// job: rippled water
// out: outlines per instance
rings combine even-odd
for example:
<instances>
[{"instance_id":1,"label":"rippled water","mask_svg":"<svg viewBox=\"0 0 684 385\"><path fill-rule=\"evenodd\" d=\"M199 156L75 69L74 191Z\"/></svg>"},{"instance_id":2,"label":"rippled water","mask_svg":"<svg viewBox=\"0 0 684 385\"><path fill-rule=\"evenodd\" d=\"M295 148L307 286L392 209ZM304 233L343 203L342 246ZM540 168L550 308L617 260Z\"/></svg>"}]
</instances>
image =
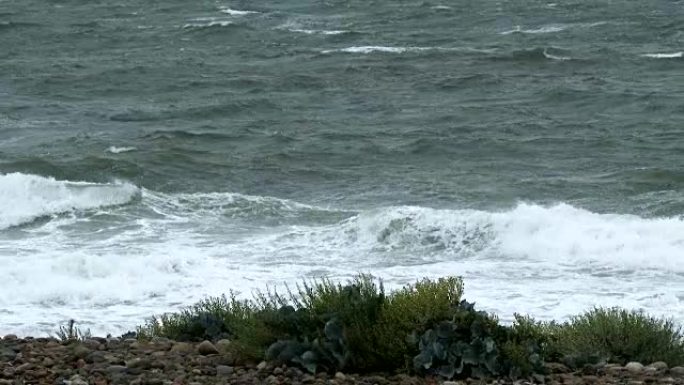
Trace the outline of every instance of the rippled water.
<instances>
[{"instance_id":1,"label":"rippled water","mask_svg":"<svg viewBox=\"0 0 684 385\"><path fill-rule=\"evenodd\" d=\"M248 297L252 289L324 275L339 280L365 271L383 277L391 288L426 276L463 275L468 298L507 321L515 311L560 320L594 305L619 305L684 319L684 171L684 68L684 1L532 1L396 2L384 1L146 2L0 0L0 275L0 325L4 332L45 333L72 317L99 333L128 330L151 314L174 310L203 297L234 289Z\"/></svg>"}]
</instances>

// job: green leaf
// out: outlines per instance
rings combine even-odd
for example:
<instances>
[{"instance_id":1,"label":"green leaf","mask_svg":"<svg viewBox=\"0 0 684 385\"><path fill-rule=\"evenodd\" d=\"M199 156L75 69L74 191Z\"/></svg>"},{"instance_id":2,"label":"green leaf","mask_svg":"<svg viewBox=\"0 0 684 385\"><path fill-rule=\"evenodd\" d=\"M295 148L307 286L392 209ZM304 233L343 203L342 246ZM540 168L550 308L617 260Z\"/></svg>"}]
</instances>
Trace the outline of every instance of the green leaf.
<instances>
[{"instance_id":1,"label":"green leaf","mask_svg":"<svg viewBox=\"0 0 684 385\"><path fill-rule=\"evenodd\" d=\"M299 364L312 374L316 373L316 371L318 364L318 356L313 351L309 350L303 354L299 357L295 357L292 361Z\"/></svg>"},{"instance_id":2,"label":"green leaf","mask_svg":"<svg viewBox=\"0 0 684 385\"><path fill-rule=\"evenodd\" d=\"M436 341L436 335L432 328L430 329L425 332L421 338L420 345L420 349L422 349L428 346L429 346L433 345L431 344Z\"/></svg>"},{"instance_id":3,"label":"green leaf","mask_svg":"<svg viewBox=\"0 0 684 385\"><path fill-rule=\"evenodd\" d=\"M477 320L473 321L470 327L471 334L475 337L480 337L484 335L485 334L483 325L481 320Z\"/></svg>"},{"instance_id":4,"label":"green leaf","mask_svg":"<svg viewBox=\"0 0 684 385\"><path fill-rule=\"evenodd\" d=\"M325 324L324 331L326 337L331 340L343 340L343 329L337 320L330 320Z\"/></svg>"},{"instance_id":5,"label":"green leaf","mask_svg":"<svg viewBox=\"0 0 684 385\"><path fill-rule=\"evenodd\" d=\"M459 360L459 365L455 367L456 371L457 374L461 374L463 371L465 367L465 364L463 360L461 360L463 359Z\"/></svg>"},{"instance_id":6,"label":"green leaf","mask_svg":"<svg viewBox=\"0 0 684 385\"><path fill-rule=\"evenodd\" d=\"M487 376L484 370L484 369L481 368L477 366L471 368L471 376L475 378L479 378L481 379L486 377Z\"/></svg>"},{"instance_id":7,"label":"green leaf","mask_svg":"<svg viewBox=\"0 0 684 385\"><path fill-rule=\"evenodd\" d=\"M453 378L457 371L457 368L450 364L448 365L442 365L439 369L437 374L444 378L449 379Z\"/></svg>"},{"instance_id":8,"label":"green leaf","mask_svg":"<svg viewBox=\"0 0 684 385\"><path fill-rule=\"evenodd\" d=\"M450 347L450 353L452 354L456 357L462 357L467 351L471 350L469 345L468 344L461 341L458 341Z\"/></svg>"},{"instance_id":9,"label":"green leaf","mask_svg":"<svg viewBox=\"0 0 684 385\"><path fill-rule=\"evenodd\" d=\"M480 361L480 359L479 355L474 349L469 346L468 347L463 353L462 358L462 360L467 364L474 365L478 365Z\"/></svg>"},{"instance_id":10,"label":"green leaf","mask_svg":"<svg viewBox=\"0 0 684 385\"><path fill-rule=\"evenodd\" d=\"M496 354L489 354L484 361L484 364L491 374L496 375L499 371L499 367L498 358Z\"/></svg>"},{"instance_id":11,"label":"green leaf","mask_svg":"<svg viewBox=\"0 0 684 385\"><path fill-rule=\"evenodd\" d=\"M306 350L306 344L291 340L285 341L281 340L271 344L267 350L264 358L269 361L289 362L301 354Z\"/></svg>"},{"instance_id":12,"label":"green leaf","mask_svg":"<svg viewBox=\"0 0 684 385\"><path fill-rule=\"evenodd\" d=\"M275 360L280 354L284 349L286 345L286 341L277 341L270 345L265 354L265 359L268 361Z\"/></svg>"},{"instance_id":13,"label":"green leaf","mask_svg":"<svg viewBox=\"0 0 684 385\"><path fill-rule=\"evenodd\" d=\"M436 337L442 339L449 339L453 333L453 327L451 322L442 322L437 326L436 331Z\"/></svg>"},{"instance_id":14,"label":"green leaf","mask_svg":"<svg viewBox=\"0 0 684 385\"><path fill-rule=\"evenodd\" d=\"M415 370L428 369L432 366L433 361L432 359L432 355L426 352L421 352L421 353L414 357L413 361L414 365Z\"/></svg>"},{"instance_id":15,"label":"green leaf","mask_svg":"<svg viewBox=\"0 0 684 385\"><path fill-rule=\"evenodd\" d=\"M432 345L432 351L433 357L437 358L439 360L446 360L447 358L447 351L442 344L438 342L434 342Z\"/></svg>"},{"instance_id":16,"label":"green leaf","mask_svg":"<svg viewBox=\"0 0 684 385\"><path fill-rule=\"evenodd\" d=\"M484 341L484 344L486 353L490 353L496 350L496 344L494 340L490 337L486 337Z\"/></svg>"},{"instance_id":17,"label":"green leaf","mask_svg":"<svg viewBox=\"0 0 684 385\"><path fill-rule=\"evenodd\" d=\"M540 355L536 353L529 355L529 362L536 366L541 365L542 363L542 361Z\"/></svg>"}]
</instances>

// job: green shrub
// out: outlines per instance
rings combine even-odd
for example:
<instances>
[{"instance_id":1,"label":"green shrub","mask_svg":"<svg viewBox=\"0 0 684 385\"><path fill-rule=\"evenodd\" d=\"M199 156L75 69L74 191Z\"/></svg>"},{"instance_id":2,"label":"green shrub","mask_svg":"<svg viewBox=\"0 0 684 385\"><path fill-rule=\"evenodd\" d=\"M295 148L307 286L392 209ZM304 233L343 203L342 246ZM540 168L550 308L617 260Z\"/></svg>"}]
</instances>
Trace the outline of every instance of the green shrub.
<instances>
[{"instance_id":1,"label":"green shrub","mask_svg":"<svg viewBox=\"0 0 684 385\"><path fill-rule=\"evenodd\" d=\"M265 359L272 362L281 363L294 363L300 365L312 373L320 369L327 371L336 371L345 369L350 362L352 355L345 336L342 324L336 318L326 322L323 332L323 335L311 341L306 337L302 341L298 338L293 338L286 340L279 340L271 345L266 352Z\"/></svg>"},{"instance_id":2,"label":"green shrub","mask_svg":"<svg viewBox=\"0 0 684 385\"><path fill-rule=\"evenodd\" d=\"M230 334L229 325L230 320L236 316L233 305L236 301L232 296L230 300L225 296L204 299L191 307L182 310L178 313L166 314L159 316L153 316L145 326L138 328L137 333L142 338L154 336L162 336L176 340L193 341L200 341L206 339L217 339Z\"/></svg>"},{"instance_id":3,"label":"green shrub","mask_svg":"<svg viewBox=\"0 0 684 385\"><path fill-rule=\"evenodd\" d=\"M410 337L416 334L420 334L442 321L452 319L463 294L463 284L461 279L456 277L448 277L435 280L424 279L394 292L389 296L383 307L383 316L381 322L374 327L374 331L377 337L378 361L390 362L406 371L413 370L413 358L418 352L418 346Z\"/></svg>"},{"instance_id":4,"label":"green shrub","mask_svg":"<svg viewBox=\"0 0 684 385\"><path fill-rule=\"evenodd\" d=\"M335 370L350 368L357 371L394 370L407 365L413 355L417 354L417 347L407 343L407 337L415 331L421 332L443 320L451 318L462 294L462 281L456 277L445 278L434 281L424 280L387 295L381 282L368 275L359 275L345 284L337 284L325 279L301 283L294 292L288 289L286 296L275 292L258 293L253 300L238 300L233 296L206 299L178 313L154 317L137 331L141 338L161 336L178 340L197 340L230 337L233 341L231 347L241 360L259 360L265 357L274 361L298 363L309 370Z\"/></svg>"},{"instance_id":5,"label":"green shrub","mask_svg":"<svg viewBox=\"0 0 684 385\"><path fill-rule=\"evenodd\" d=\"M534 373L542 373L545 371L543 363L550 358L548 348L550 341L550 324L535 321L532 317L515 314L515 321L507 330L507 334L501 346L501 351L504 362L504 373L513 378L528 376Z\"/></svg>"},{"instance_id":6,"label":"green shrub","mask_svg":"<svg viewBox=\"0 0 684 385\"><path fill-rule=\"evenodd\" d=\"M451 321L443 321L423 333L418 342L420 353L414 357L413 361L415 370L419 372L425 372L438 375L446 379L475 377L482 378L499 375L501 367L501 359L496 341L503 333L504 328L498 325L497 319L481 311L476 311L473 304L463 301L455 307L457 308Z\"/></svg>"},{"instance_id":7,"label":"green shrub","mask_svg":"<svg viewBox=\"0 0 684 385\"><path fill-rule=\"evenodd\" d=\"M155 336L160 336L179 341L201 341L206 339L215 341L224 338L230 338L234 340L231 347L242 361L256 361L262 358L266 347L276 338L264 324L264 314L275 311L269 307L259 306L254 300L237 300L232 291L229 296L211 297L200 301L196 304L177 313L166 314L151 317L145 325L137 328L137 336L141 339L148 339Z\"/></svg>"},{"instance_id":8,"label":"green shrub","mask_svg":"<svg viewBox=\"0 0 684 385\"><path fill-rule=\"evenodd\" d=\"M276 293L258 294L258 302L266 310L258 315L277 340L271 343L266 352L266 359L279 362L299 364L311 371L320 369L333 371L343 369L348 365L358 368L364 367L372 357L374 349L372 328L379 320L385 299L385 295L382 283L376 284L372 277L361 274L345 285L333 283L326 279L302 283L294 293L288 289L288 296L284 297Z\"/></svg>"},{"instance_id":9,"label":"green shrub","mask_svg":"<svg viewBox=\"0 0 684 385\"><path fill-rule=\"evenodd\" d=\"M514 323L510 326L499 325L497 318L482 311L477 311L472 303L461 301L452 320L442 322L435 327L426 331L419 341L420 353L414 359L414 366L417 372L432 373L447 379L474 377L483 378L495 376L506 376L512 378L526 377L532 374L545 372L544 362L548 356L548 348L550 336L550 324L536 322L531 318L516 314Z\"/></svg>"},{"instance_id":10,"label":"green shrub","mask_svg":"<svg viewBox=\"0 0 684 385\"><path fill-rule=\"evenodd\" d=\"M461 278L451 277L434 280L424 279L412 285L407 286L391 294L388 298L383 309L383 318L385 322L407 330L423 330L432 326L437 322L453 318L455 307L460 303L463 292L463 284Z\"/></svg>"},{"instance_id":11,"label":"green shrub","mask_svg":"<svg viewBox=\"0 0 684 385\"><path fill-rule=\"evenodd\" d=\"M453 277L432 281L425 279L386 296L381 280L376 282L370 275L360 275L343 285L322 280L301 284L295 294L289 293L290 301L297 308L296 312L309 315L294 322L288 321L284 325L303 325L297 329L298 334L288 331L288 339L279 338L276 351L280 357L297 358L293 362L306 361L308 368L321 367L331 370L338 370L348 367L358 371L394 370L400 367L408 368L407 364L417 348L407 343L407 337L416 330L422 330L442 320L450 318L462 292L462 281ZM343 334L336 345L339 350L326 352L321 346L332 346L320 342L333 340L324 331L324 325L332 320L339 323ZM261 303L283 303L282 297L272 294L262 297ZM289 353L283 356L278 349L286 349ZM285 329L280 325L279 334L284 334ZM322 358L338 355L335 360ZM321 358L321 362L316 362L315 357Z\"/></svg>"},{"instance_id":12,"label":"green shrub","mask_svg":"<svg viewBox=\"0 0 684 385\"><path fill-rule=\"evenodd\" d=\"M360 275L343 284L324 279L304 282L283 294L269 291L256 294L252 300L239 300L233 295L205 299L177 313L152 317L147 324L137 329L139 339L158 336L187 341L230 339L234 355L241 362L262 360L299 365L312 372L341 370L361 372L378 371L413 371L436 374L446 378L481 377L503 375L515 378L544 372L544 361L563 361L573 367L604 361L622 363L664 361L671 365L684 365L684 337L671 321L653 318L641 312L596 308L563 324L535 322L532 318L516 315L512 326L501 326L495 316L476 310L474 305L462 300L463 286L461 278L451 277L434 280L425 279L390 293L385 292L382 282L368 275ZM69 328L60 328L62 339L80 338L81 333L71 323Z\"/></svg>"},{"instance_id":13,"label":"green shrub","mask_svg":"<svg viewBox=\"0 0 684 385\"><path fill-rule=\"evenodd\" d=\"M594 308L594 309L576 317L563 324L549 327L550 343L550 353L558 357L564 357L564 361L571 366L580 366L587 363L595 363L599 361L613 362L623 364L630 361L637 361L645 364L661 360L672 366L684 364L684 338L680 328L676 327L672 321L655 318L640 311L629 311L617 308Z\"/></svg>"}]
</instances>

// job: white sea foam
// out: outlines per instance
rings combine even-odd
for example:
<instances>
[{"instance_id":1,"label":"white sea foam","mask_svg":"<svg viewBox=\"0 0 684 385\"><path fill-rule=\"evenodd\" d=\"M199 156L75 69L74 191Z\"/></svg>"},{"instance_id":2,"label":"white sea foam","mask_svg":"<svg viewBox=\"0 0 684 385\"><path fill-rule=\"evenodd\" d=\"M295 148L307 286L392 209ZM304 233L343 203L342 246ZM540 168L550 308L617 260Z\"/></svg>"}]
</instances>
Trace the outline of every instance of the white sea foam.
<instances>
[{"instance_id":1,"label":"white sea foam","mask_svg":"<svg viewBox=\"0 0 684 385\"><path fill-rule=\"evenodd\" d=\"M599 22L585 23L557 24L553 24L541 26L536 28L524 28L521 26L515 26L515 28L498 33L502 35L521 34L545 34L561 32L567 30L571 28L592 28L604 25L609 23L606 21L597 21Z\"/></svg>"},{"instance_id":2,"label":"white sea foam","mask_svg":"<svg viewBox=\"0 0 684 385\"><path fill-rule=\"evenodd\" d=\"M548 50L544 49L543 54L546 58L554 60L563 61L572 60L572 58L567 56L565 56L555 55L548 52Z\"/></svg>"},{"instance_id":3,"label":"white sea foam","mask_svg":"<svg viewBox=\"0 0 684 385\"><path fill-rule=\"evenodd\" d=\"M421 51L434 50L438 50L441 48L435 47L402 47L380 46L354 46L338 49L325 50L321 53L326 54L338 52L345 53L356 53L367 54L379 52L384 53L400 53Z\"/></svg>"},{"instance_id":4,"label":"white sea foam","mask_svg":"<svg viewBox=\"0 0 684 385\"><path fill-rule=\"evenodd\" d=\"M255 14L260 13L255 11L242 10L238 10L232 9L228 7L220 7L219 10L222 13L227 14L233 16L243 16L251 14Z\"/></svg>"},{"instance_id":5,"label":"white sea foam","mask_svg":"<svg viewBox=\"0 0 684 385\"><path fill-rule=\"evenodd\" d=\"M27 223L41 217L73 211L94 209L108 206L124 204L133 199L138 192L138 188L128 183L102 184L79 182L58 181L52 178L18 173L0 175L0 229L2 229Z\"/></svg>"},{"instance_id":6,"label":"white sea foam","mask_svg":"<svg viewBox=\"0 0 684 385\"><path fill-rule=\"evenodd\" d=\"M412 46L404 47L382 46L354 46L335 49L330 49L321 51L322 54L341 53L369 54L376 53L391 53L398 54L410 52L437 51L448 52L492 53L498 50L496 49L485 49L470 47L424 47Z\"/></svg>"},{"instance_id":7,"label":"white sea foam","mask_svg":"<svg viewBox=\"0 0 684 385\"><path fill-rule=\"evenodd\" d=\"M567 26L557 25L550 25L544 26L538 28L530 29L524 29L518 25L514 29L505 31L500 33L502 35L506 35L518 33L527 34L542 34L559 32L565 30Z\"/></svg>"},{"instance_id":8,"label":"white sea foam","mask_svg":"<svg viewBox=\"0 0 684 385\"><path fill-rule=\"evenodd\" d=\"M241 218L264 218L275 217L288 218L316 211L328 211L327 209L321 208L283 199L234 193L200 193L167 195L147 191L145 195L148 203L156 212L171 216L183 216L189 218L206 219L210 217Z\"/></svg>"},{"instance_id":9,"label":"white sea foam","mask_svg":"<svg viewBox=\"0 0 684 385\"><path fill-rule=\"evenodd\" d=\"M644 57L660 59L680 58L684 57L684 52L679 51L681 52L663 53L652 53L641 55Z\"/></svg>"},{"instance_id":10,"label":"white sea foam","mask_svg":"<svg viewBox=\"0 0 684 385\"><path fill-rule=\"evenodd\" d=\"M196 28L203 29L201 28L222 27L226 27L234 24L234 22L230 20L226 20L221 18L211 17L198 17L200 18L195 18L191 20L192 22L183 25L183 29L191 29Z\"/></svg>"},{"instance_id":11,"label":"white sea foam","mask_svg":"<svg viewBox=\"0 0 684 385\"><path fill-rule=\"evenodd\" d=\"M315 30L309 29L291 28L286 29L291 32L301 33L308 34L334 35L345 34L343 33L347 33L350 31L342 30Z\"/></svg>"},{"instance_id":12,"label":"white sea foam","mask_svg":"<svg viewBox=\"0 0 684 385\"><path fill-rule=\"evenodd\" d=\"M136 151L138 149L135 147L121 147L111 146L107 149L107 153L108 152L115 154L123 153L128 152Z\"/></svg>"},{"instance_id":13,"label":"white sea foam","mask_svg":"<svg viewBox=\"0 0 684 385\"><path fill-rule=\"evenodd\" d=\"M448 10L452 9L452 7L444 5L435 5L437 6L432 6L431 9L436 10Z\"/></svg>"},{"instance_id":14,"label":"white sea foam","mask_svg":"<svg viewBox=\"0 0 684 385\"><path fill-rule=\"evenodd\" d=\"M98 212L78 217L62 216L30 230L23 237L1 235L0 254L4 268L0 292L11 294L0 298L0 324L7 326L5 332L42 333L54 330L54 325L72 317L84 321L95 332L116 332L132 328L151 314L178 309L206 295L217 295L233 289L246 298L256 289L323 275L342 280L359 272L370 272L383 278L390 289L426 276L461 275L465 280L467 297L509 321L514 312L529 313L542 319L561 319L596 305L618 305L672 316L684 322L684 266L681 262L681 251L684 247L684 220L678 217L649 219L631 215L595 213L565 204L550 206L523 204L503 211L453 210L406 206L378 208L356 212L319 207L276 198L227 193L168 194L142 190L140 202L135 205L107 207L112 200L97 201ZM244 221L257 218L272 218L265 223ZM40 183L55 184L63 183L37 177Z\"/></svg>"}]
</instances>

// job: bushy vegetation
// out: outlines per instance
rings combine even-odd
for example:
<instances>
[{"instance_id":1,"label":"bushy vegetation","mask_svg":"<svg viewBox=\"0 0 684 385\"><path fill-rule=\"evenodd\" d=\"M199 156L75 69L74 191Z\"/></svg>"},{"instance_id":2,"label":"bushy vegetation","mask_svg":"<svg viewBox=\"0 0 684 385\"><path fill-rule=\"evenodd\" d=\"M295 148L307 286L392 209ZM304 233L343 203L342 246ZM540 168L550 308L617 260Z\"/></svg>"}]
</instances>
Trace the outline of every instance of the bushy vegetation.
<instances>
[{"instance_id":1,"label":"bushy vegetation","mask_svg":"<svg viewBox=\"0 0 684 385\"><path fill-rule=\"evenodd\" d=\"M413 356L419 353L418 345L408 342L408 336L417 331L421 332L441 321L451 319L460 301L463 289L462 281L455 277L420 281L387 295L381 282L367 275L360 275L345 284L337 284L325 279L303 283L285 294L273 292L260 293L250 300L238 300L234 296L205 299L194 306L177 313L154 317L137 331L141 337L162 336L178 340L193 340L229 338L233 341L231 345L237 356L246 361L257 361L266 358L272 361L298 363L312 371L351 369L358 371L410 369Z\"/></svg>"},{"instance_id":2,"label":"bushy vegetation","mask_svg":"<svg viewBox=\"0 0 684 385\"><path fill-rule=\"evenodd\" d=\"M630 311L618 308L595 308L562 324L549 324L540 326L550 341L549 354L554 358L574 367L602 362L610 362L622 364L631 361L650 363L661 360L672 366L684 364L684 336L680 328L675 326L672 321L655 318L640 311Z\"/></svg>"},{"instance_id":3,"label":"bushy vegetation","mask_svg":"<svg viewBox=\"0 0 684 385\"><path fill-rule=\"evenodd\" d=\"M573 367L581 367L587 363L640 361L646 363L662 360L671 365L684 364L684 344L680 330L669 321L652 318L642 313L615 309L595 309L561 324L538 322L529 317L516 315L513 325L501 325L495 316L476 310L474 305L462 299L463 285L460 278L451 277L434 280L426 279L387 294L381 281L367 275L361 275L342 285L324 279L306 282L283 294L275 292L257 293L252 300L239 300L233 295L206 299L178 313L154 317L137 331L140 338L159 336L188 341L231 339L234 356L243 362L267 361L299 365L309 371L398 371L434 375L448 379L455 378L505 376L516 378L544 372L544 363L550 361L564 362Z\"/></svg>"},{"instance_id":4,"label":"bushy vegetation","mask_svg":"<svg viewBox=\"0 0 684 385\"><path fill-rule=\"evenodd\" d=\"M415 369L420 372L425 371L431 372L445 378L453 378L457 376L481 378L498 375L500 370L500 357L496 339L504 328L498 325L497 320L482 312L474 311L474 305L463 300L456 308L456 312L451 320L443 321L424 332L418 341L420 352L413 360Z\"/></svg>"},{"instance_id":5,"label":"bushy vegetation","mask_svg":"<svg viewBox=\"0 0 684 385\"><path fill-rule=\"evenodd\" d=\"M515 320L509 329L507 329L507 336L501 348L503 354L507 359L507 364L503 371L511 377L517 377L526 376L533 373L544 373L544 362L551 359L549 349L550 342L549 325L536 321L532 317L515 314Z\"/></svg>"}]
</instances>

